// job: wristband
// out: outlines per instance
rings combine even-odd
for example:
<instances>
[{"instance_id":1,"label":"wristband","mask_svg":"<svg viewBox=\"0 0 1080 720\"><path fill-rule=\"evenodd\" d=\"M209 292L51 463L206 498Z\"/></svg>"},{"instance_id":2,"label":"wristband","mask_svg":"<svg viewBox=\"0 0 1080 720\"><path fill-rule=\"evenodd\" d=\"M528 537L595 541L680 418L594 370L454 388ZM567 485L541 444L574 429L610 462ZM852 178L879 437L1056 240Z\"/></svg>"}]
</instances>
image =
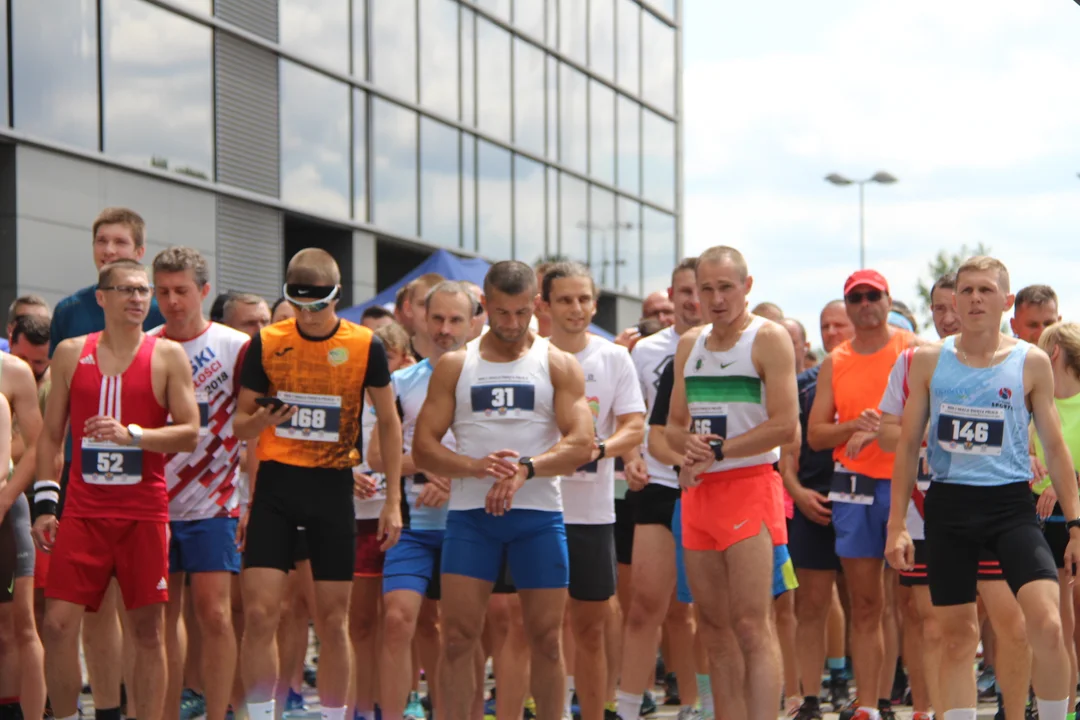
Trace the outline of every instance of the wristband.
<instances>
[{"instance_id":1,"label":"wristband","mask_svg":"<svg viewBox=\"0 0 1080 720\"><path fill-rule=\"evenodd\" d=\"M59 483L54 480L41 480L34 483L34 508L36 516L47 515L56 515L59 501L61 488Z\"/></svg>"}]
</instances>

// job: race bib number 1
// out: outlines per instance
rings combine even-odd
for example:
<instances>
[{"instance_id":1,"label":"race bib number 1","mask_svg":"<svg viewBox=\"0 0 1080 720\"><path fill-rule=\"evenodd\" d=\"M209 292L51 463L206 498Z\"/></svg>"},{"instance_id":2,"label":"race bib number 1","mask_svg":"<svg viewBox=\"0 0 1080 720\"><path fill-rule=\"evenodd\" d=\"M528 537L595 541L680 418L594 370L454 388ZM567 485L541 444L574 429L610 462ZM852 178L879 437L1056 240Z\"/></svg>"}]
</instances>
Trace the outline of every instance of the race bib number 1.
<instances>
[{"instance_id":1,"label":"race bib number 1","mask_svg":"<svg viewBox=\"0 0 1080 720\"><path fill-rule=\"evenodd\" d=\"M321 442L338 442L341 412L341 396L279 392L276 396L288 405L298 407L290 422L279 425L275 428L275 436L292 439Z\"/></svg>"},{"instance_id":2,"label":"race bib number 1","mask_svg":"<svg viewBox=\"0 0 1080 720\"><path fill-rule=\"evenodd\" d=\"M140 483L142 479L142 464L143 452L140 448L117 445L106 441L92 441L84 439L81 444L82 478L87 484L102 485L132 485Z\"/></svg>"},{"instance_id":3,"label":"race bib number 1","mask_svg":"<svg viewBox=\"0 0 1080 720\"><path fill-rule=\"evenodd\" d=\"M872 505L874 501L876 485L878 481L875 479L847 471L836 470L833 475L828 499L834 502L865 505Z\"/></svg>"},{"instance_id":4,"label":"race bib number 1","mask_svg":"<svg viewBox=\"0 0 1080 720\"><path fill-rule=\"evenodd\" d=\"M1005 410L1001 408L975 408L943 403L939 411L937 439L940 447L946 451L958 454L999 456L1002 451L1005 421Z\"/></svg>"}]
</instances>

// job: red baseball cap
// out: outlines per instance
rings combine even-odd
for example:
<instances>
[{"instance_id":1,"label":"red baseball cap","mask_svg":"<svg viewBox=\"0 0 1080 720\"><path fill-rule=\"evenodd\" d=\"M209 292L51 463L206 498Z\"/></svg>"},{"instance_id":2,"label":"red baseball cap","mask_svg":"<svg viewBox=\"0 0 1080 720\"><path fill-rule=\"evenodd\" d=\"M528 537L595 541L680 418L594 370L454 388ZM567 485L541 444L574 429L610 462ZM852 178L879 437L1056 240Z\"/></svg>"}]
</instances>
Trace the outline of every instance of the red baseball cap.
<instances>
[{"instance_id":1,"label":"red baseball cap","mask_svg":"<svg viewBox=\"0 0 1080 720\"><path fill-rule=\"evenodd\" d=\"M854 288L861 285L865 285L879 290L885 293L889 293L889 287L887 281L881 274L874 270L867 269L857 271L849 276L844 285L844 289L843 293L845 296Z\"/></svg>"}]
</instances>

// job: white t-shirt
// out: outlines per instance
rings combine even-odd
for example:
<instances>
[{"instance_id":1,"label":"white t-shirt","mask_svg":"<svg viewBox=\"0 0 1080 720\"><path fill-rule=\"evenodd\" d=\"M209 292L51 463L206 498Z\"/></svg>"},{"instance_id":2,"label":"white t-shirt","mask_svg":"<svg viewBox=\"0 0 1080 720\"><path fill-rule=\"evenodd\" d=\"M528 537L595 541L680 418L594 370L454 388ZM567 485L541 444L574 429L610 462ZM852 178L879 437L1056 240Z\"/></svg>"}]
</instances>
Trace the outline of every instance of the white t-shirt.
<instances>
[{"instance_id":1,"label":"white t-shirt","mask_svg":"<svg viewBox=\"0 0 1080 720\"><path fill-rule=\"evenodd\" d=\"M637 372L641 390L649 412L655 403L660 378L665 368L674 358L680 337L672 325L644 339L636 344L631 354L632 359ZM650 482L669 487L678 488L678 479L673 468L654 459L647 451L647 442L645 456Z\"/></svg>"},{"instance_id":2,"label":"white t-shirt","mask_svg":"<svg viewBox=\"0 0 1080 720\"><path fill-rule=\"evenodd\" d=\"M898 357L890 374L887 386L878 408L881 413L901 417L909 394L908 380L912 358L916 348L908 348ZM925 524L921 510L923 498L930 485L931 477L923 472L926 461L926 450L925 445L920 450L918 476L912 499L909 504L906 516L908 531L913 540L925 540Z\"/></svg>"},{"instance_id":3,"label":"white t-shirt","mask_svg":"<svg viewBox=\"0 0 1080 720\"><path fill-rule=\"evenodd\" d=\"M634 413L645 413L645 407L634 366L629 354L624 348L597 336L590 336L588 347L575 355L585 374L586 396L593 418L597 437L602 440L611 436L616 430L618 416ZM609 524L615 522L614 498L614 457L607 457L579 469L574 475L561 477L564 509L565 524Z\"/></svg>"},{"instance_id":4,"label":"white t-shirt","mask_svg":"<svg viewBox=\"0 0 1080 720\"><path fill-rule=\"evenodd\" d=\"M386 500L386 476L380 473L372 473L365 461L353 469L372 476L377 482L377 491L372 497L365 499L353 498L355 519L379 519ZM370 451L371 436L377 421L375 409L365 398L361 419L361 432L363 453L365 458Z\"/></svg>"}]
</instances>

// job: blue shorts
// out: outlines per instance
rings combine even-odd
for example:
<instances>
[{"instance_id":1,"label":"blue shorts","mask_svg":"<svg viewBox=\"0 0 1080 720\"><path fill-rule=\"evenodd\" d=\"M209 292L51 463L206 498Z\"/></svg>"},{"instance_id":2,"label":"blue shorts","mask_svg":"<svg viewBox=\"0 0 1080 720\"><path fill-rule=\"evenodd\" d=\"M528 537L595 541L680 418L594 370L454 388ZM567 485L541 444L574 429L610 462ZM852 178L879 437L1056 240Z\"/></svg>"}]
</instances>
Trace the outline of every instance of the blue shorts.
<instances>
[{"instance_id":1,"label":"blue shorts","mask_svg":"<svg viewBox=\"0 0 1080 720\"><path fill-rule=\"evenodd\" d=\"M169 559L169 574L183 572L191 573L218 572L240 573L241 557L236 545L237 518L218 517L199 520L170 522Z\"/></svg>"},{"instance_id":2,"label":"blue shorts","mask_svg":"<svg viewBox=\"0 0 1080 720\"><path fill-rule=\"evenodd\" d=\"M787 545L774 546L773 557L773 583L772 587L773 597L776 598L788 591L796 589L798 585ZM681 540L681 500L676 503L672 524L672 528L676 543L677 593L678 601L684 603L692 603L693 599L687 577L684 559L684 551Z\"/></svg>"},{"instance_id":3,"label":"blue shorts","mask_svg":"<svg viewBox=\"0 0 1080 720\"><path fill-rule=\"evenodd\" d=\"M873 503L868 505L838 502L832 502L832 520L836 536L836 554L841 558L869 558L882 559L884 555L891 498L891 480L876 480Z\"/></svg>"},{"instance_id":4,"label":"blue shorts","mask_svg":"<svg viewBox=\"0 0 1080 720\"><path fill-rule=\"evenodd\" d=\"M412 591L422 596L426 595L433 585L437 585L440 556L444 538L444 530L418 530L404 529L398 542L386 552L382 574L382 586L384 594L399 590Z\"/></svg>"},{"instance_id":5,"label":"blue shorts","mask_svg":"<svg viewBox=\"0 0 1080 720\"><path fill-rule=\"evenodd\" d=\"M494 516L481 509L448 512L440 570L444 574L455 574L496 583L506 558L513 584L520 590L567 588L569 581L569 563L565 528L562 512L514 509L501 516Z\"/></svg>"}]
</instances>

